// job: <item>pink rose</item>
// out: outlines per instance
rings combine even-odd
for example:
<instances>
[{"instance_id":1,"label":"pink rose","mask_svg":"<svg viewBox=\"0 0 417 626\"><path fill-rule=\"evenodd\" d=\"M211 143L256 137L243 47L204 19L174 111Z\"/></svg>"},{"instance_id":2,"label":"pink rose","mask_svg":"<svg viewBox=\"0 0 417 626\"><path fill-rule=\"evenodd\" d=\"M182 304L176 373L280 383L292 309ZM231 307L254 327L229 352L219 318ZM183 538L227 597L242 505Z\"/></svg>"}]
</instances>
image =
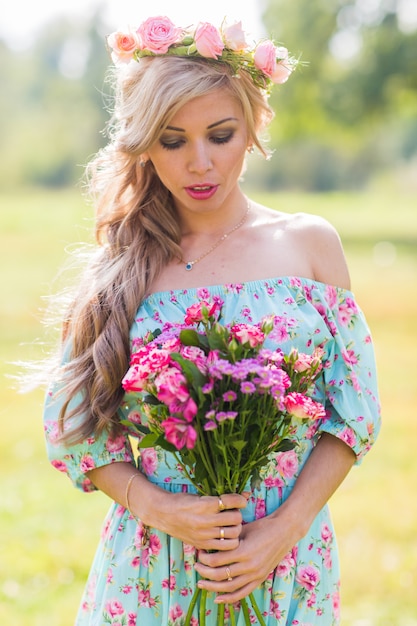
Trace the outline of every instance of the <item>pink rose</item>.
<instances>
[{"instance_id":1,"label":"pink rose","mask_svg":"<svg viewBox=\"0 0 417 626\"><path fill-rule=\"evenodd\" d=\"M277 467L279 472L282 476L286 478L290 478L294 476L298 469L298 459L297 455L294 450L287 451L278 453L277 458Z\"/></svg>"},{"instance_id":2,"label":"pink rose","mask_svg":"<svg viewBox=\"0 0 417 626\"><path fill-rule=\"evenodd\" d=\"M67 466L65 462L60 460L55 460L51 461L52 466L56 468L59 471L65 473L67 472Z\"/></svg>"},{"instance_id":3,"label":"pink rose","mask_svg":"<svg viewBox=\"0 0 417 626\"><path fill-rule=\"evenodd\" d=\"M169 368L159 374L155 380L155 384L157 391L157 396L160 401L168 405L173 401L185 402L189 397L189 393L184 375L177 368Z\"/></svg>"},{"instance_id":4,"label":"pink rose","mask_svg":"<svg viewBox=\"0 0 417 626\"><path fill-rule=\"evenodd\" d=\"M223 34L225 42L228 48L238 52L243 52L248 48L248 44L245 38L245 34L242 28L242 21L233 24L227 27L223 30Z\"/></svg>"},{"instance_id":5,"label":"pink rose","mask_svg":"<svg viewBox=\"0 0 417 626\"><path fill-rule=\"evenodd\" d=\"M290 392L284 399L285 408L290 415L299 419L309 419L316 420L324 418L327 415L323 405L300 393L296 392Z\"/></svg>"},{"instance_id":6,"label":"pink rose","mask_svg":"<svg viewBox=\"0 0 417 626\"><path fill-rule=\"evenodd\" d=\"M125 439L126 438L122 435L119 436L113 439L109 438L106 443L106 448L109 452L114 453L124 450L126 444Z\"/></svg>"},{"instance_id":7,"label":"pink rose","mask_svg":"<svg viewBox=\"0 0 417 626\"><path fill-rule=\"evenodd\" d=\"M157 17L149 18L141 24L137 31L141 41L142 49L145 49L155 54L166 54L170 46L180 41L182 34L182 30L176 27L169 18L159 16Z\"/></svg>"},{"instance_id":8,"label":"pink rose","mask_svg":"<svg viewBox=\"0 0 417 626\"><path fill-rule=\"evenodd\" d=\"M110 35L107 40L108 44L112 50L111 55L112 59L115 64L120 63L128 63L133 57L134 51L140 47L140 42L138 36L134 33L129 31L125 32L118 31Z\"/></svg>"},{"instance_id":9,"label":"pink rose","mask_svg":"<svg viewBox=\"0 0 417 626\"><path fill-rule=\"evenodd\" d=\"M278 84L285 83L292 71L288 61L288 52L286 48L280 47L277 48L272 41L266 40L258 45L255 51L254 58L255 67L261 71L275 83Z\"/></svg>"},{"instance_id":10,"label":"pink rose","mask_svg":"<svg viewBox=\"0 0 417 626\"><path fill-rule=\"evenodd\" d=\"M95 468L95 462L92 456L90 455L85 455L81 458L80 465L81 472L86 473L91 470Z\"/></svg>"},{"instance_id":11,"label":"pink rose","mask_svg":"<svg viewBox=\"0 0 417 626\"><path fill-rule=\"evenodd\" d=\"M185 318L184 317L185 324L190 325L196 324L200 322L209 318L217 315L221 308L221 304L215 301L210 303L209 301L202 300L187 308Z\"/></svg>"},{"instance_id":12,"label":"pink rose","mask_svg":"<svg viewBox=\"0 0 417 626\"><path fill-rule=\"evenodd\" d=\"M194 37L196 47L199 54L204 57L216 59L220 57L224 48L224 44L220 33L218 29L209 23L205 22L199 24L196 30Z\"/></svg>"},{"instance_id":13,"label":"pink rose","mask_svg":"<svg viewBox=\"0 0 417 626\"><path fill-rule=\"evenodd\" d=\"M261 331L259 327L245 324L235 324L231 329L231 335L236 339L243 345L248 344L252 348L262 344L265 338L265 334Z\"/></svg>"},{"instance_id":14,"label":"pink rose","mask_svg":"<svg viewBox=\"0 0 417 626\"><path fill-rule=\"evenodd\" d=\"M154 474L157 468L158 461L157 456L155 449L151 448L142 449L140 454L141 464L145 474L149 476Z\"/></svg>"}]
</instances>

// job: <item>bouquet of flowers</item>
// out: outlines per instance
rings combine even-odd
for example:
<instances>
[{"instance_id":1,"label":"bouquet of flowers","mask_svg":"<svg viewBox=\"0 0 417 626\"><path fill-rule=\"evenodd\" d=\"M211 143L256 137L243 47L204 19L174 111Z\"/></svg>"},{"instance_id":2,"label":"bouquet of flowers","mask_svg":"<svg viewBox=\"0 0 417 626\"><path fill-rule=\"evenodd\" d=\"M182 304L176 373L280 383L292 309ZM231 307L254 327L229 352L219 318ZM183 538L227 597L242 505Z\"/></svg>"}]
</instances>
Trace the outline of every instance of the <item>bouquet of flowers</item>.
<instances>
[{"instance_id":1,"label":"bouquet of flowers","mask_svg":"<svg viewBox=\"0 0 417 626\"><path fill-rule=\"evenodd\" d=\"M141 439L139 445L143 447L159 446L173 453L187 477L201 494L220 496L225 493L242 493L249 484L252 490L260 479L260 472L271 454L292 449L295 445L290 434L300 420L317 420L325 417L325 407L311 398L315 382L321 372L323 351L318 347L310 356L293 349L286 355L281 350L265 347L265 341L274 327L275 316L267 316L257 324L220 324L223 302L203 300L189 307L182 324L168 324L149 335L134 348L129 369L122 382L125 391L141 393L147 425L123 421L125 425L136 430ZM200 593L200 624L205 625L205 592L197 588L184 625L190 625L192 612ZM247 605L245 599L240 602L246 623L250 624ZM265 623L251 594L250 600L261 625ZM217 624L224 624L224 606L220 604ZM235 613L230 605L231 624Z\"/></svg>"}]
</instances>

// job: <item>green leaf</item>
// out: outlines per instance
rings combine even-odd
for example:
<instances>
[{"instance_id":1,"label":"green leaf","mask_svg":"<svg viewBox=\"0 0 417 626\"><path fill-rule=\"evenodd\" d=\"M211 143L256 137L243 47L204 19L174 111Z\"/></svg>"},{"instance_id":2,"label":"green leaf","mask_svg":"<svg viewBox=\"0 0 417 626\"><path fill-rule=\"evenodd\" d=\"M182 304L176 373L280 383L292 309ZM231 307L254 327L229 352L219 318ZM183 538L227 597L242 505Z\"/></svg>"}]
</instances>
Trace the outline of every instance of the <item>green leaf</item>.
<instances>
[{"instance_id":1,"label":"green leaf","mask_svg":"<svg viewBox=\"0 0 417 626\"><path fill-rule=\"evenodd\" d=\"M186 346L194 346L199 347L200 345L199 335L196 330L192 329L185 329L180 332L180 333L179 337L182 344Z\"/></svg>"},{"instance_id":2,"label":"green leaf","mask_svg":"<svg viewBox=\"0 0 417 626\"><path fill-rule=\"evenodd\" d=\"M241 440L237 440L239 441L233 441L231 442L231 446L237 450L240 453L244 448L247 444L247 441Z\"/></svg>"},{"instance_id":3,"label":"green leaf","mask_svg":"<svg viewBox=\"0 0 417 626\"><path fill-rule=\"evenodd\" d=\"M151 433L151 432L145 436L139 443L139 447L142 448L146 448L155 447L160 436L158 433Z\"/></svg>"},{"instance_id":4,"label":"green leaf","mask_svg":"<svg viewBox=\"0 0 417 626\"><path fill-rule=\"evenodd\" d=\"M128 427L132 430L134 429L140 433L146 435L150 433L151 432L149 428L149 427L138 424L130 421L126 419L120 421L121 424Z\"/></svg>"},{"instance_id":5,"label":"green leaf","mask_svg":"<svg viewBox=\"0 0 417 626\"><path fill-rule=\"evenodd\" d=\"M160 405L161 403L156 397L150 394L146 394L143 399L143 401L145 404L154 405Z\"/></svg>"},{"instance_id":6,"label":"green leaf","mask_svg":"<svg viewBox=\"0 0 417 626\"><path fill-rule=\"evenodd\" d=\"M172 360L173 360L180 364L182 370L188 381L196 391L199 387L203 386L206 381L205 377L193 362L183 358L182 356L174 352L171 356Z\"/></svg>"}]
</instances>

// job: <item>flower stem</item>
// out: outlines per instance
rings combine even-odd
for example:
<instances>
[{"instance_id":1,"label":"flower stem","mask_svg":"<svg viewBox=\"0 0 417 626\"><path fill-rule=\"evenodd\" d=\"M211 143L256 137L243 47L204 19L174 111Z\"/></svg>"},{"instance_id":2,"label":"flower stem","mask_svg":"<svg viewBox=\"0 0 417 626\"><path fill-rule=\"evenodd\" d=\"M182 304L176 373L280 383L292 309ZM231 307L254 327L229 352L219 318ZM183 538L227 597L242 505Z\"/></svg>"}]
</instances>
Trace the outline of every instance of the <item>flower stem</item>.
<instances>
[{"instance_id":1,"label":"flower stem","mask_svg":"<svg viewBox=\"0 0 417 626\"><path fill-rule=\"evenodd\" d=\"M240 602L242 611L244 618L245 622L245 626L251 626L250 617L248 608L247 603L245 598L242 598Z\"/></svg>"},{"instance_id":2,"label":"flower stem","mask_svg":"<svg viewBox=\"0 0 417 626\"><path fill-rule=\"evenodd\" d=\"M201 595L199 611L199 626L206 626L206 608L207 592L206 588L201 590Z\"/></svg>"},{"instance_id":3,"label":"flower stem","mask_svg":"<svg viewBox=\"0 0 417 626\"><path fill-rule=\"evenodd\" d=\"M219 606L218 604L217 621L217 626L224 626L224 620L225 606L222 602Z\"/></svg>"},{"instance_id":4,"label":"flower stem","mask_svg":"<svg viewBox=\"0 0 417 626\"><path fill-rule=\"evenodd\" d=\"M184 626L190 626L192 617L192 614L197 602L198 598L198 597L201 593L201 588L200 590L197 586L194 592L187 612L186 617L184 624Z\"/></svg>"},{"instance_id":5,"label":"flower stem","mask_svg":"<svg viewBox=\"0 0 417 626\"><path fill-rule=\"evenodd\" d=\"M258 620L260 626L266 626L264 620L257 603L253 593L250 593L249 596L251 603Z\"/></svg>"},{"instance_id":6,"label":"flower stem","mask_svg":"<svg viewBox=\"0 0 417 626\"><path fill-rule=\"evenodd\" d=\"M229 606L230 620L230 625L232 626L236 626L236 618L233 605L229 603L228 608Z\"/></svg>"}]
</instances>

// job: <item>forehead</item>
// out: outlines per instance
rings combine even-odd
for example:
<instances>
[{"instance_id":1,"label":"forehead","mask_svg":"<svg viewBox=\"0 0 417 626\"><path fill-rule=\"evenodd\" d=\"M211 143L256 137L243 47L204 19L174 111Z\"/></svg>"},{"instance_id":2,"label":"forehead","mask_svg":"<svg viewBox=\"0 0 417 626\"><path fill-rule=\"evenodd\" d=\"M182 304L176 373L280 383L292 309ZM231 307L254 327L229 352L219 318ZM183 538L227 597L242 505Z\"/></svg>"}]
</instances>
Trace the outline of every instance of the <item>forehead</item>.
<instances>
[{"instance_id":1,"label":"forehead","mask_svg":"<svg viewBox=\"0 0 417 626\"><path fill-rule=\"evenodd\" d=\"M206 127L213 123L223 119L232 118L242 121L244 117L242 108L238 100L226 89L218 89L204 95L191 99L180 108L169 120L169 126L177 126L185 129L190 126L197 124Z\"/></svg>"}]
</instances>

